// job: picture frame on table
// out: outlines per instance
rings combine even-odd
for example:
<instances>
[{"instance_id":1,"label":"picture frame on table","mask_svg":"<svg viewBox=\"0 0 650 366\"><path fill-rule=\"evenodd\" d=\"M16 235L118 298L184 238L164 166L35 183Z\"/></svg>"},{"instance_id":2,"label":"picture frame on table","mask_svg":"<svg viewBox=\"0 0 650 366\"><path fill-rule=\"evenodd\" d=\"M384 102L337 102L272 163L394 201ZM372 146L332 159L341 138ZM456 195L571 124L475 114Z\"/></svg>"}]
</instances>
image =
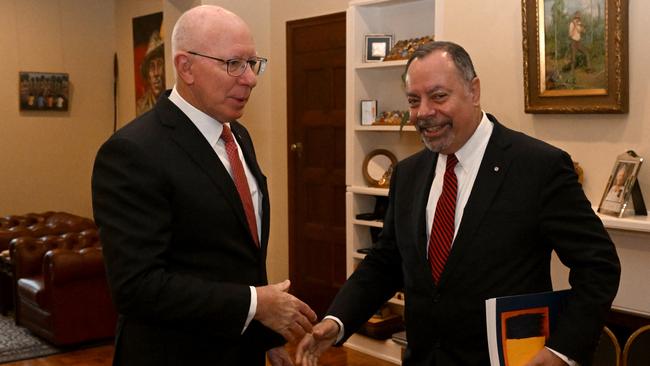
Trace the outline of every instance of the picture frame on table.
<instances>
[{"instance_id":1,"label":"picture frame on table","mask_svg":"<svg viewBox=\"0 0 650 366\"><path fill-rule=\"evenodd\" d=\"M633 210L635 214L642 215L647 215L645 206L637 180L638 173L643 159L631 150L618 156L617 157L602 197L597 212L618 217L624 217Z\"/></svg>"},{"instance_id":2,"label":"picture frame on table","mask_svg":"<svg viewBox=\"0 0 650 366\"><path fill-rule=\"evenodd\" d=\"M566 0L559 2L552 0L522 0L522 16L525 113L627 113L628 106L628 0L595 0L587 2L579 0Z\"/></svg>"},{"instance_id":3,"label":"picture frame on table","mask_svg":"<svg viewBox=\"0 0 650 366\"><path fill-rule=\"evenodd\" d=\"M393 36L386 34L370 34L365 36L365 44L364 49L363 62L382 62L389 53L391 49L392 45Z\"/></svg>"}]
</instances>

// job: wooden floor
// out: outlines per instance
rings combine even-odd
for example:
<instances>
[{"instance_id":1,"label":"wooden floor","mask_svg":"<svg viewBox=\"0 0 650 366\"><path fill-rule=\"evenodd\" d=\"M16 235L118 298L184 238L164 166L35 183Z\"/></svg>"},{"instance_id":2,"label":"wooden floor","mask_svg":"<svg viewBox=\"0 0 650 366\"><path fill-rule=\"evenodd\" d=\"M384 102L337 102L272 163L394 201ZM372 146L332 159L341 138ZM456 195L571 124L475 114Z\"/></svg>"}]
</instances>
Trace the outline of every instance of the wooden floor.
<instances>
[{"instance_id":1,"label":"wooden floor","mask_svg":"<svg viewBox=\"0 0 650 366\"><path fill-rule=\"evenodd\" d=\"M3 364L3 366L110 366L112 361L113 345L97 347L68 353L59 354L47 357L16 362L7 364ZM339 347L328 350L320 359L320 365L327 366L394 366L394 364L384 361L344 347ZM294 346L290 345L287 347L293 358Z\"/></svg>"}]
</instances>

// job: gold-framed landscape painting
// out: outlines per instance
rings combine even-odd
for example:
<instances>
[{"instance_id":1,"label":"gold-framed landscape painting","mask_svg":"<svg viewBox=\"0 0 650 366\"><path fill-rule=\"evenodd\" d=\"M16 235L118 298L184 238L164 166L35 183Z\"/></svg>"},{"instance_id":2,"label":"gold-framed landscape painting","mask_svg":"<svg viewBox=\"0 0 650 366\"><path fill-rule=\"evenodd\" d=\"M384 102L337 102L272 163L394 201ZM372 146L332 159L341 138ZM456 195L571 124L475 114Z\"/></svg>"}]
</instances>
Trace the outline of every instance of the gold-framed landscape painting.
<instances>
[{"instance_id":1,"label":"gold-framed landscape painting","mask_svg":"<svg viewBox=\"0 0 650 366\"><path fill-rule=\"evenodd\" d=\"M522 18L525 112L530 113L627 113L628 106L628 0L522 0Z\"/></svg>"}]
</instances>

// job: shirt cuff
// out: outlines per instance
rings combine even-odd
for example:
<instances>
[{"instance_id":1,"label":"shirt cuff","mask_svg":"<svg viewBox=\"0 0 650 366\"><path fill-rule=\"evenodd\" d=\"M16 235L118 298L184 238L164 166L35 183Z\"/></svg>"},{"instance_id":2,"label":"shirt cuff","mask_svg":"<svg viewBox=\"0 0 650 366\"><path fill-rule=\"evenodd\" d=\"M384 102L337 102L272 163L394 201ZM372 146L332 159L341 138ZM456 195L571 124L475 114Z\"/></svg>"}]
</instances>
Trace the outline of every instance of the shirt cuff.
<instances>
[{"instance_id":1,"label":"shirt cuff","mask_svg":"<svg viewBox=\"0 0 650 366\"><path fill-rule=\"evenodd\" d=\"M336 339L335 344L338 344L340 342L344 335L344 326L340 319L337 318L337 317L329 315L328 315L324 317L323 320L328 319L330 319L336 322L339 326L339 331Z\"/></svg>"},{"instance_id":2,"label":"shirt cuff","mask_svg":"<svg viewBox=\"0 0 650 366\"><path fill-rule=\"evenodd\" d=\"M579 366L579 365L576 361L572 360L566 356L548 347L545 347L549 350L562 359L567 365L572 366Z\"/></svg>"},{"instance_id":3,"label":"shirt cuff","mask_svg":"<svg viewBox=\"0 0 650 366\"><path fill-rule=\"evenodd\" d=\"M255 287L251 286L249 286L250 290L250 304L247 318L241 333L242 334L244 333L252 320L253 319L256 312L257 304L257 296L256 292Z\"/></svg>"}]
</instances>

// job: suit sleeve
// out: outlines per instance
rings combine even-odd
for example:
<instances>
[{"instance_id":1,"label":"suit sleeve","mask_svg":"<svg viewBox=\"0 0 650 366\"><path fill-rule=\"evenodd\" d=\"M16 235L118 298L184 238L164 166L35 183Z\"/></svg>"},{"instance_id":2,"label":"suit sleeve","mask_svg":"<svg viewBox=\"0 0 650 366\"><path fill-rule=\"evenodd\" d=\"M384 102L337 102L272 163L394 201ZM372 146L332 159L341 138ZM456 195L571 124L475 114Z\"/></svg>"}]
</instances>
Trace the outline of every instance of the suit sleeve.
<instances>
[{"instance_id":1,"label":"suit sleeve","mask_svg":"<svg viewBox=\"0 0 650 366\"><path fill-rule=\"evenodd\" d=\"M338 318L344 325L345 334L337 344L342 344L355 332L387 301L399 290L403 287L401 256L395 242L394 214L395 190L399 166L398 164L392 176L389 200L389 205L384 220L383 230L378 241L343 286L335 298L327 313Z\"/></svg>"},{"instance_id":2,"label":"suit sleeve","mask_svg":"<svg viewBox=\"0 0 650 366\"><path fill-rule=\"evenodd\" d=\"M547 346L583 364L588 364L600 336L605 319L618 289L620 274L620 263L614 246L600 219L597 217L585 195L574 171L571 159L565 152L559 152L548 166L548 174L542 189L540 200L540 227L542 236L546 238L557 254L562 263L570 269L569 280L572 290L566 310L561 314L556 330L548 341Z\"/></svg>"},{"instance_id":3,"label":"suit sleeve","mask_svg":"<svg viewBox=\"0 0 650 366\"><path fill-rule=\"evenodd\" d=\"M248 311L250 300L250 287L237 284L208 281L193 274L169 270L170 263L167 257L173 239L171 228L173 211L169 198L173 189L166 181L156 157L150 156L141 148L129 140L114 137L102 146L96 158L92 179L93 211L100 230L108 276L114 302L119 312L154 324L182 329L211 329L217 336L232 337L240 336Z\"/></svg>"}]
</instances>

